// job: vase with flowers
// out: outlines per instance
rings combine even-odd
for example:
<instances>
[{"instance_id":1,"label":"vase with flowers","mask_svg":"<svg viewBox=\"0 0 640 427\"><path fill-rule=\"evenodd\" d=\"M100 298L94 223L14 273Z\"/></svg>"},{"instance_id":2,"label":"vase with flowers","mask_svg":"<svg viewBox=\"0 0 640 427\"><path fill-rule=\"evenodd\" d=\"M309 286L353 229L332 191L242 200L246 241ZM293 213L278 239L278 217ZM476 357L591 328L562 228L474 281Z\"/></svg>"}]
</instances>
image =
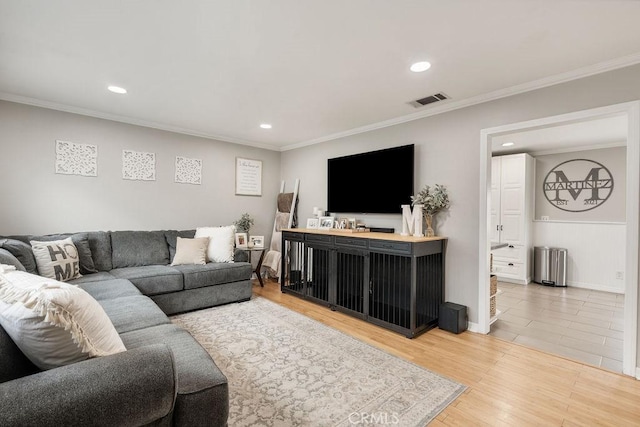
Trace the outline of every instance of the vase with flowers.
<instances>
[{"instance_id":1,"label":"vase with flowers","mask_svg":"<svg viewBox=\"0 0 640 427\"><path fill-rule=\"evenodd\" d=\"M423 214L426 224L426 230L425 235L428 237L436 236L433 228L433 218L437 213L450 207L450 202L447 190L445 186L436 183L433 187L426 185L414 196L411 197L412 203L412 207L419 204L423 206Z\"/></svg>"}]
</instances>

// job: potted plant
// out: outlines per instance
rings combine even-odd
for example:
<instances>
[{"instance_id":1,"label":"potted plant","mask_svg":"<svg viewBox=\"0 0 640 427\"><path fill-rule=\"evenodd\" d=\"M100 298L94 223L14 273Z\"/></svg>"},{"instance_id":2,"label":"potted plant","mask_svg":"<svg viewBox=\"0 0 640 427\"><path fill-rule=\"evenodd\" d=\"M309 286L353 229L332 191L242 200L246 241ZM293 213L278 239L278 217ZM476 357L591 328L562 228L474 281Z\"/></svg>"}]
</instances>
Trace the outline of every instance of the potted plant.
<instances>
[{"instance_id":1,"label":"potted plant","mask_svg":"<svg viewBox=\"0 0 640 427\"><path fill-rule=\"evenodd\" d=\"M427 226L425 235L432 238L435 234L432 226L433 222L433 216L439 212L450 207L450 203L448 193L446 187L437 183L433 187L426 185L419 191L417 195L411 197L413 207L418 204L423 205L423 213Z\"/></svg>"},{"instance_id":2,"label":"potted plant","mask_svg":"<svg viewBox=\"0 0 640 427\"><path fill-rule=\"evenodd\" d=\"M243 232L248 234L251 227L254 223L254 219L247 213L243 213L240 218L233 223L236 227L236 231L239 232Z\"/></svg>"}]
</instances>

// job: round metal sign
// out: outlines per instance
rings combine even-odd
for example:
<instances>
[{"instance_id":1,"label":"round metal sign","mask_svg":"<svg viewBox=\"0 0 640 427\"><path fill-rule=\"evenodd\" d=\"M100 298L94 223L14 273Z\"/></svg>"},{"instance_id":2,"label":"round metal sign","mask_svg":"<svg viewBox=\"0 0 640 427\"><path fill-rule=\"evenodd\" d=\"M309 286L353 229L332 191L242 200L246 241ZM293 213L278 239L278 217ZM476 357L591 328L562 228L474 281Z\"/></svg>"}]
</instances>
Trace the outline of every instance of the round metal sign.
<instances>
[{"instance_id":1,"label":"round metal sign","mask_svg":"<svg viewBox=\"0 0 640 427\"><path fill-rule=\"evenodd\" d=\"M560 163L551 170L546 176L543 183L543 191L546 198L555 208L570 212L581 212L591 210L601 206L610 196L614 187L613 177L609 170L602 164L591 160L581 159L575 159Z\"/></svg>"}]
</instances>

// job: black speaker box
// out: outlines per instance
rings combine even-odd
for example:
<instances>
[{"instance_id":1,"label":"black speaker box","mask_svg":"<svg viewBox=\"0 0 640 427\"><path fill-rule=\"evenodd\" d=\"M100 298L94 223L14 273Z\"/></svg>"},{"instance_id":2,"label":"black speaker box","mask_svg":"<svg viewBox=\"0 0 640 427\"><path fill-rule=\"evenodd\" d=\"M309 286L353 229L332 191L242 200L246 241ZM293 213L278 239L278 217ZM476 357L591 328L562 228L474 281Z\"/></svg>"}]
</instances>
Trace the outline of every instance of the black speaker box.
<instances>
[{"instance_id":1,"label":"black speaker box","mask_svg":"<svg viewBox=\"0 0 640 427\"><path fill-rule=\"evenodd\" d=\"M467 314L467 307L462 305L457 304L450 302L446 302L440 305L438 324L439 328L450 332L458 334L467 330L467 325L468 321Z\"/></svg>"},{"instance_id":2,"label":"black speaker box","mask_svg":"<svg viewBox=\"0 0 640 427\"><path fill-rule=\"evenodd\" d=\"M395 233L395 229L393 228L381 227L371 227L369 228L370 232L391 233Z\"/></svg>"}]
</instances>

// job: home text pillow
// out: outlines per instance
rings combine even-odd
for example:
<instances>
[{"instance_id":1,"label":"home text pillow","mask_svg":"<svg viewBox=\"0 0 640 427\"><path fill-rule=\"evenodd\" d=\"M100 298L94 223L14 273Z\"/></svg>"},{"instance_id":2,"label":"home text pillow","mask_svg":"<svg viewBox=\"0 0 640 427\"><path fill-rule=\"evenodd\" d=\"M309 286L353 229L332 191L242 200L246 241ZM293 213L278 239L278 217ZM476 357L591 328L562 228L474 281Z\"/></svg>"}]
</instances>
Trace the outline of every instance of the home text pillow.
<instances>
[{"instance_id":1,"label":"home text pillow","mask_svg":"<svg viewBox=\"0 0 640 427\"><path fill-rule=\"evenodd\" d=\"M177 237L176 246L176 252L173 261L170 265L195 264L206 264L207 260L207 253L209 241L209 237L187 238Z\"/></svg>"},{"instance_id":2,"label":"home text pillow","mask_svg":"<svg viewBox=\"0 0 640 427\"><path fill-rule=\"evenodd\" d=\"M66 234L34 235L30 236L29 241L48 242L62 240L70 237L78 252L79 262L79 270L82 275L98 272L93 259L88 234L83 232L84 233Z\"/></svg>"},{"instance_id":3,"label":"home text pillow","mask_svg":"<svg viewBox=\"0 0 640 427\"><path fill-rule=\"evenodd\" d=\"M233 262L234 258L235 230L235 226L231 225L232 226L210 227L200 227L196 229L195 237L209 237L209 242L207 252L207 257L209 261L216 262Z\"/></svg>"},{"instance_id":4,"label":"home text pillow","mask_svg":"<svg viewBox=\"0 0 640 427\"><path fill-rule=\"evenodd\" d=\"M118 353L127 350L110 320L98 302L85 291L73 285L45 278L25 272L2 268L0 272L0 324L24 354L39 368L45 370L77 362L91 357L104 356Z\"/></svg>"},{"instance_id":5,"label":"home text pillow","mask_svg":"<svg viewBox=\"0 0 640 427\"><path fill-rule=\"evenodd\" d=\"M41 276L60 281L66 281L77 278L82 277L80 273L80 261L78 251L70 237L62 240L50 241L30 241L36 261L38 272Z\"/></svg>"}]
</instances>

